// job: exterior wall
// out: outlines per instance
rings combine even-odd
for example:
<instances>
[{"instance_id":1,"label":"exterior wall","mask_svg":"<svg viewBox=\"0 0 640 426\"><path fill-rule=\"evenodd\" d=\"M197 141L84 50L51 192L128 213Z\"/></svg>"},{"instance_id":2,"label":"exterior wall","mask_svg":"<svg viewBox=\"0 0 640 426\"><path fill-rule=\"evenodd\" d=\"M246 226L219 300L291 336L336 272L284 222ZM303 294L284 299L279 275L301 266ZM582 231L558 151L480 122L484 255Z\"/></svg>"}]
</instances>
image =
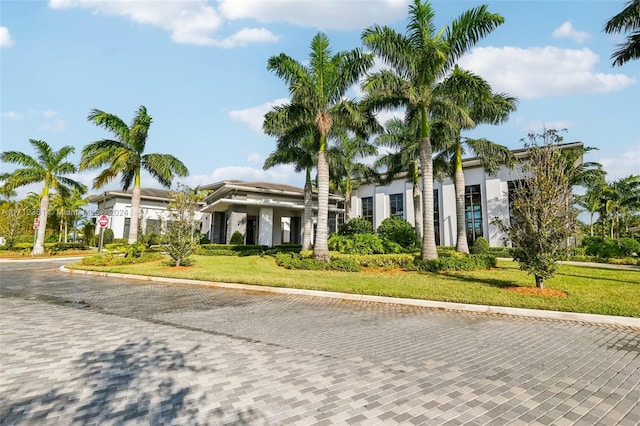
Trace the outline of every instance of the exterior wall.
<instances>
[{"instance_id":1,"label":"exterior wall","mask_svg":"<svg viewBox=\"0 0 640 426\"><path fill-rule=\"evenodd\" d=\"M246 237L247 215L247 210L245 206L234 206L230 208L227 214L227 227L226 244L230 244L233 233L237 231Z\"/></svg>"},{"instance_id":2,"label":"exterior wall","mask_svg":"<svg viewBox=\"0 0 640 426\"><path fill-rule=\"evenodd\" d=\"M509 219L508 194L508 181L521 179L523 175L520 167L518 166L513 170L503 166L495 176L488 176L482 167L464 168L465 186L474 185L480 185L483 236L488 240L491 246L502 246L506 236L495 226L491 224L493 218ZM362 217L362 197L373 197L374 209L374 227L377 228L385 218L390 217L389 195L402 193L404 204L404 218L411 223L415 223L411 182L403 178L399 178L385 186L370 184L361 185L352 194L350 217ZM456 245L456 221L455 188L452 180L448 178L440 182L434 180L434 190L437 190L440 209L440 245L451 246Z\"/></svg>"}]
</instances>

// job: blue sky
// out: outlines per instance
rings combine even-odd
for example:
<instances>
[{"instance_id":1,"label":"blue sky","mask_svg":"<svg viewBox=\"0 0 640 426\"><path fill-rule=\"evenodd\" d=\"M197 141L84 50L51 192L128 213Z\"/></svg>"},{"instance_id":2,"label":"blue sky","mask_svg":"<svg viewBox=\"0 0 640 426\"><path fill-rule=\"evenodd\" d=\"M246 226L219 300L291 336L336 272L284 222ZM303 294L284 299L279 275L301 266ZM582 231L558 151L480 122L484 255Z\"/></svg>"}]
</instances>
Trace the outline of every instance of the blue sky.
<instances>
[{"instance_id":1,"label":"blue sky","mask_svg":"<svg viewBox=\"0 0 640 426\"><path fill-rule=\"evenodd\" d=\"M287 99L287 86L265 68L269 57L283 52L303 62L308 58L310 40L319 30L327 33L335 51L361 47L361 30L375 23L404 31L407 14L407 0L294 0L92 1L84 0L14 1L0 0L0 149L30 152L29 138L46 140L56 149L68 144L77 148L73 160L77 162L83 145L112 135L85 120L93 107L112 113L129 122L140 105L145 105L154 119L147 146L148 152L171 153L184 162L192 174L181 182L193 186L228 179L263 180L302 185L303 177L285 166L263 171L261 165L276 143L260 131L262 116L271 106ZM483 76L495 89L519 98L519 108L503 126L482 126L467 135L488 138L514 149L523 147L520 140L530 132L549 128L567 128L566 141L581 141L597 149L585 159L602 162L611 180L640 172L640 60L613 69L609 57L623 37L601 32L605 21L622 9L626 1L488 1L489 10L505 17L505 23L478 44L459 64ZM480 1L433 1L438 27L443 26ZM89 186L96 172L86 172L74 176ZM158 187L148 176L143 176L142 186ZM392 111L379 114L382 120L393 116ZM356 97L360 92L356 86L349 94ZM12 166L2 165L2 171L10 171ZM21 194L40 188L25 188ZM118 188L117 180L107 188Z\"/></svg>"}]
</instances>

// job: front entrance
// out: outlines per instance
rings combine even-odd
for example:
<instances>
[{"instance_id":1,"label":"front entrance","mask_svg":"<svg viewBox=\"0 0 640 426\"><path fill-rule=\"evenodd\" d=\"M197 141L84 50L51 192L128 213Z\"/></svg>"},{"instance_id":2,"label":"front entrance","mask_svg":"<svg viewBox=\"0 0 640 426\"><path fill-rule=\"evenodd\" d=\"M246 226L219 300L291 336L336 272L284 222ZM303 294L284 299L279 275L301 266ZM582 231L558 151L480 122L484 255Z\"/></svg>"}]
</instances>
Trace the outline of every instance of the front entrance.
<instances>
[{"instance_id":1,"label":"front entrance","mask_svg":"<svg viewBox=\"0 0 640 426\"><path fill-rule=\"evenodd\" d=\"M252 245L256 244L257 224L257 220L255 216L247 216L246 229L246 233L245 244Z\"/></svg>"}]
</instances>

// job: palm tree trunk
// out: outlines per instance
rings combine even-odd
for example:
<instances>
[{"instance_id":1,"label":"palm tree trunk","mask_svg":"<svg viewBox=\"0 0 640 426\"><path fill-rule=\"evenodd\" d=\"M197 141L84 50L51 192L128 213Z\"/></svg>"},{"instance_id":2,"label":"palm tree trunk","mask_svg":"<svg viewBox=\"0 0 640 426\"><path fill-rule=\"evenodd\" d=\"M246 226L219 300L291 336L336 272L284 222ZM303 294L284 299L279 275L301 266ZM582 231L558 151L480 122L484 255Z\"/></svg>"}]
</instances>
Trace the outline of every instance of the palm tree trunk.
<instances>
[{"instance_id":1,"label":"palm tree trunk","mask_svg":"<svg viewBox=\"0 0 640 426\"><path fill-rule=\"evenodd\" d=\"M35 255L44 254L44 246L47 220L48 216L49 198L48 192L46 189L42 197L40 203L39 222L39 226L37 230L37 234L36 241L33 248L32 254Z\"/></svg>"},{"instance_id":2,"label":"palm tree trunk","mask_svg":"<svg viewBox=\"0 0 640 426\"><path fill-rule=\"evenodd\" d=\"M414 159L413 171L412 169L413 176L411 180L413 184L413 216L416 230L416 234L418 241L422 242L422 211L420 208L421 204L420 193L420 173L418 167L417 161Z\"/></svg>"},{"instance_id":3,"label":"palm tree trunk","mask_svg":"<svg viewBox=\"0 0 640 426\"><path fill-rule=\"evenodd\" d=\"M456 203L456 214L457 232L456 251L459 252L468 254L469 252L466 230L465 209L465 201L464 197L465 187L465 181L462 166L462 155L460 141L458 138L458 145L456 149L456 159L455 157L456 166L454 176L454 184Z\"/></svg>"},{"instance_id":4,"label":"palm tree trunk","mask_svg":"<svg viewBox=\"0 0 640 426\"><path fill-rule=\"evenodd\" d=\"M344 204L345 212L344 222L346 222L350 219L351 203L352 190L348 190L346 191L345 192L345 200Z\"/></svg>"},{"instance_id":5,"label":"palm tree trunk","mask_svg":"<svg viewBox=\"0 0 640 426\"><path fill-rule=\"evenodd\" d=\"M327 154L325 150L320 150L318 154L318 163L317 167L318 175L318 214L316 235L314 247L313 257L317 260L325 262L329 262L329 254L327 238L328 212L329 178L329 166L327 158Z\"/></svg>"},{"instance_id":6,"label":"palm tree trunk","mask_svg":"<svg viewBox=\"0 0 640 426\"><path fill-rule=\"evenodd\" d=\"M304 206L303 221L304 225L302 246L302 250L311 250L312 244L313 221L312 198L312 185L310 177L310 172L311 171L307 170L307 176L304 189Z\"/></svg>"},{"instance_id":7,"label":"palm tree trunk","mask_svg":"<svg viewBox=\"0 0 640 426\"><path fill-rule=\"evenodd\" d=\"M425 260L438 258L435 240L434 217L433 190L433 169L432 148L429 135L427 111L422 110L421 137L419 153L422 173L423 193L422 199L423 213L423 223L424 233L422 238L421 259Z\"/></svg>"},{"instance_id":8,"label":"palm tree trunk","mask_svg":"<svg viewBox=\"0 0 640 426\"><path fill-rule=\"evenodd\" d=\"M592 211L590 214L590 236L593 236L594 234L594 214Z\"/></svg>"},{"instance_id":9,"label":"palm tree trunk","mask_svg":"<svg viewBox=\"0 0 640 426\"><path fill-rule=\"evenodd\" d=\"M128 243L131 244L136 242L138 237L138 231L139 213L141 190L139 184L134 186L132 191L131 210L131 219Z\"/></svg>"}]
</instances>

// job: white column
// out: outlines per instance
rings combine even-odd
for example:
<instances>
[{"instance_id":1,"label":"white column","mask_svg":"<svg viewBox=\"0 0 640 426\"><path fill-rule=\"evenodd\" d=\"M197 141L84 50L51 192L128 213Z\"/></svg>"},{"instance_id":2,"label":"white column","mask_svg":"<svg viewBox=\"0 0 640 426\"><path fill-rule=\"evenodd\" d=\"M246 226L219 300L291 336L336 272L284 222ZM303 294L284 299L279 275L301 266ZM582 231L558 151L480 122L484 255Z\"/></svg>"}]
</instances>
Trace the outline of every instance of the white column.
<instances>
[{"instance_id":1,"label":"white column","mask_svg":"<svg viewBox=\"0 0 640 426\"><path fill-rule=\"evenodd\" d=\"M258 244L263 245L270 247L273 246L273 208L263 207L260 210L259 230L258 239Z\"/></svg>"}]
</instances>

